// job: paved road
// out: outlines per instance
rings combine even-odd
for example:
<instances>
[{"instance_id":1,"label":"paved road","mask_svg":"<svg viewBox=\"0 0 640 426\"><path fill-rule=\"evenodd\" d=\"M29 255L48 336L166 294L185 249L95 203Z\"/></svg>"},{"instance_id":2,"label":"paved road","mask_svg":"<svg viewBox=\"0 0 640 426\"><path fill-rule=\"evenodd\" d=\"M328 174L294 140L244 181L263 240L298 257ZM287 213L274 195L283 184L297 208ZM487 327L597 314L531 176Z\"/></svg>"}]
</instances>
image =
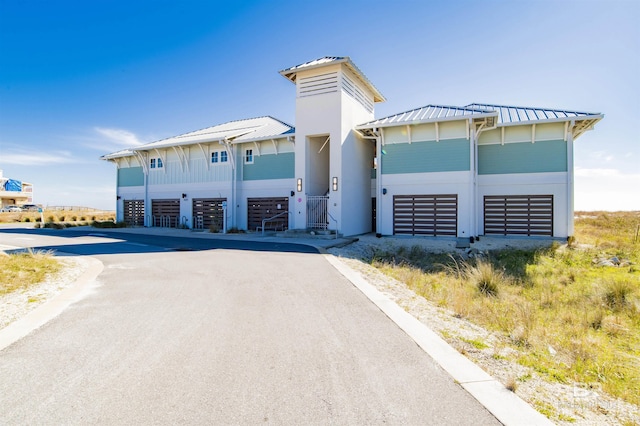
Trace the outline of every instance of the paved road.
<instances>
[{"instance_id":1,"label":"paved road","mask_svg":"<svg viewBox=\"0 0 640 426\"><path fill-rule=\"evenodd\" d=\"M121 235L125 242L93 236L58 237L56 233L17 233L0 231L0 244L58 247L77 253L90 253L106 265L93 290L58 317L0 353L0 423L7 424L340 424L496 424L496 419L455 383L407 336L314 250L301 246L276 247L268 244L241 243L239 247L227 247L228 242Z\"/></svg>"}]
</instances>

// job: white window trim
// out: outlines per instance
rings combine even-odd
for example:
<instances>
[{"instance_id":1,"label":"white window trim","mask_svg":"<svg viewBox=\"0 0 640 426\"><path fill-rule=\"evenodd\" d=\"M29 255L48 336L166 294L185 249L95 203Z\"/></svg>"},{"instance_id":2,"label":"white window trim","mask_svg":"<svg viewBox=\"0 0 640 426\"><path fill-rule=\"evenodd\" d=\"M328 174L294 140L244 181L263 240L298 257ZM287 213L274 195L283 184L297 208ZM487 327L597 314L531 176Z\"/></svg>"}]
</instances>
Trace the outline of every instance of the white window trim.
<instances>
[{"instance_id":1,"label":"white window trim","mask_svg":"<svg viewBox=\"0 0 640 426\"><path fill-rule=\"evenodd\" d=\"M244 162L246 164L253 164L254 162L254 158L253 149L245 149ZM250 159L249 161L249 152L251 152Z\"/></svg>"},{"instance_id":2,"label":"white window trim","mask_svg":"<svg viewBox=\"0 0 640 426\"><path fill-rule=\"evenodd\" d=\"M216 150L211 152L211 157L210 164L215 166L218 165L223 165L229 163L228 154L225 150ZM216 154L216 157L217 161L213 163L213 155Z\"/></svg>"},{"instance_id":3,"label":"white window trim","mask_svg":"<svg viewBox=\"0 0 640 426\"><path fill-rule=\"evenodd\" d=\"M149 163L149 168L150 170L154 170L163 169L164 167L164 163L160 157L151 157Z\"/></svg>"}]
</instances>

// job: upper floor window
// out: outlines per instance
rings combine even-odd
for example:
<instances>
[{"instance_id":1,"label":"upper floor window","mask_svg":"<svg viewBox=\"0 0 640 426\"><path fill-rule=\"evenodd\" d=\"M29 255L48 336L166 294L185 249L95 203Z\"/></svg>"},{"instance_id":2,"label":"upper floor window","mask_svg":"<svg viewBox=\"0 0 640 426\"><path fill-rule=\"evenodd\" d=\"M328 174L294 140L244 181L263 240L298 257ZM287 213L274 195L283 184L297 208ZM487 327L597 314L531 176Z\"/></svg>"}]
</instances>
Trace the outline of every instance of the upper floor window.
<instances>
[{"instance_id":1,"label":"upper floor window","mask_svg":"<svg viewBox=\"0 0 640 426\"><path fill-rule=\"evenodd\" d=\"M150 168L153 169L157 168L161 168L163 167L163 163L161 158L151 158L150 161Z\"/></svg>"},{"instance_id":2,"label":"upper floor window","mask_svg":"<svg viewBox=\"0 0 640 426\"><path fill-rule=\"evenodd\" d=\"M226 151L215 151L211 153L211 163L217 164L218 163L226 163L228 160L228 155Z\"/></svg>"},{"instance_id":3,"label":"upper floor window","mask_svg":"<svg viewBox=\"0 0 640 426\"><path fill-rule=\"evenodd\" d=\"M252 164L253 162L253 153L252 149L247 149L245 152L245 163L248 164Z\"/></svg>"}]
</instances>

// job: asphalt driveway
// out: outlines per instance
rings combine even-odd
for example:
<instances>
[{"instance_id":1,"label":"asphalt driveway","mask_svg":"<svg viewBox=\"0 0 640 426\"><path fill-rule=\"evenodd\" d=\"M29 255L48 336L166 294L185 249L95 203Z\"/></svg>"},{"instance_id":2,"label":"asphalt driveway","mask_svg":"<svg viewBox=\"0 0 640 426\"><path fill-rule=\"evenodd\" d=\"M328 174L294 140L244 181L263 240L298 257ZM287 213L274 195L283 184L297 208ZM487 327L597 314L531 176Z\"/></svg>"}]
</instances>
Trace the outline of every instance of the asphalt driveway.
<instances>
[{"instance_id":1,"label":"asphalt driveway","mask_svg":"<svg viewBox=\"0 0 640 426\"><path fill-rule=\"evenodd\" d=\"M498 424L494 417L463 389L355 287L314 250L280 250L274 246L206 247L187 241L158 240L108 240L98 236L80 236L72 243L54 234L44 237L32 232L29 242L31 246L67 247L76 254L90 253L106 265L88 294L44 326L0 352L0 417L5 424L258 424ZM17 234L0 234L0 243L16 245Z\"/></svg>"}]
</instances>

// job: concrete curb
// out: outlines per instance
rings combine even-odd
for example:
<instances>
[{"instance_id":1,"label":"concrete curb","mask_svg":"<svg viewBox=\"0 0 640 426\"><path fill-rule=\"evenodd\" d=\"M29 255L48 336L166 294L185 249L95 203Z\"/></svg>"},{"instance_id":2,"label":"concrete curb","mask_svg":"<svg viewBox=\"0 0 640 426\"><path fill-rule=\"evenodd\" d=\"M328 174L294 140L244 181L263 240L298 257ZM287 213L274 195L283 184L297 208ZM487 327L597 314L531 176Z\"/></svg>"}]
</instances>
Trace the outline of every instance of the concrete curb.
<instances>
[{"instance_id":1,"label":"concrete curb","mask_svg":"<svg viewBox=\"0 0 640 426\"><path fill-rule=\"evenodd\" d=\"M104 266L100 261L94 258L82 256L89 261L89 267L74 283L52 299L46 302L23 317L11 323L0 331L0 351L21 339L42 326L57 316L70 305L79 299L80 296L103 270Z\"/></svg>"},{"instance_id":2,"label":"concrete curb","mask_svg":"<svg viewBox=\"0 0 640 426\"><path fill-rule=\"evenodd\" d=\"M458 352L420 321L405 311L370 284L359 274L346 265L335 256L323 252L324 257L332 265L408 335L430 356L457 382L501 422L505 425L553 425L552 422L515 394L507 389L500 383L471 361Z\"/></svg>"}]
</instances>

